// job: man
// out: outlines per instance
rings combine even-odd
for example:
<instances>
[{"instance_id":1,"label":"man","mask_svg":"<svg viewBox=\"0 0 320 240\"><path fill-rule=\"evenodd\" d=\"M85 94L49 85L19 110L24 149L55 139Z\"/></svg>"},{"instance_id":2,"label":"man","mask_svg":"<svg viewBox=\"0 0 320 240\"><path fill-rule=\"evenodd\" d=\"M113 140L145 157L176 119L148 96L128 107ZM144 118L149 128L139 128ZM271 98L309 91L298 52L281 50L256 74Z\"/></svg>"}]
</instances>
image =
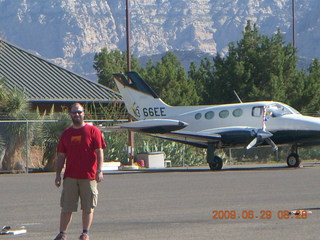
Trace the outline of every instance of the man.
<instances>
[{"instance_id":1,"label":"man","mask_svg":"<svg viewBox=\"0 0 320 240\"><path fill-rule=\"evenodd\" d=\"M81 199L82 219L82 224L83 230L79 240L89 240L89 231L93 218L93 211L96 206L98 193L97 184L103 180L103 175L101 171L103 160L103 149L106 145L100 131L97 127L84 123L84 109L81 104L76 103L71 106L70 115L73 123L71 127L67 128L62 134L57 149L58 155L55 184L59 188L61 184L61 172L65 165L63 180L63 187L60 204L61 205L60 226L60 232L54 240L66 240L67 231L72 218L72 213L77 211L79 198Z\"/></svg>"}]
</instances>

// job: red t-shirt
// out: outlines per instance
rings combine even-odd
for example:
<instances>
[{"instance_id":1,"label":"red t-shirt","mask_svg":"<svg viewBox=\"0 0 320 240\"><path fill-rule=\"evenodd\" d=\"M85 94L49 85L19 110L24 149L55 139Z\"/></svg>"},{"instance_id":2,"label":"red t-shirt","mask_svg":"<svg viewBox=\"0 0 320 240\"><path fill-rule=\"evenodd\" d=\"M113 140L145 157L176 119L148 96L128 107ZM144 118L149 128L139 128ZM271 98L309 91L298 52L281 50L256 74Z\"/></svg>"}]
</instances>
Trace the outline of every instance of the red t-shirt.
<instances>
[{"instance_id":1,"label":"red t-shirt","mask_svg":"<svg viewBox=\"0 0 320 240\"><path fill-rule=\"evenodd\" d=\"M66 154L66 166L64 176L64 178L68 177L80 179L95 179L96 175L97 167L97 155L95 150L99 148L105 148L106 146L104 140L100 131L97 127L87 124L83 127L78 129L71 127L67 129L62 133L57 149L58 152Z\"/></svg>"}]
</instances>

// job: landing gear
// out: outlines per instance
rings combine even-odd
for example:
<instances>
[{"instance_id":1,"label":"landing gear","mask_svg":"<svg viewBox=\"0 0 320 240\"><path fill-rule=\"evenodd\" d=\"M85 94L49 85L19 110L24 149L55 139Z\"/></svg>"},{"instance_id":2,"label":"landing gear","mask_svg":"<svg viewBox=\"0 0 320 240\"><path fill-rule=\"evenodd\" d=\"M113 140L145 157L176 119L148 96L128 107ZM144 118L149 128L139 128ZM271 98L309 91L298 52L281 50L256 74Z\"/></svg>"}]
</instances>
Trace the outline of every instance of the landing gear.
<instances>
[{"instance_id":1,"label":"landing gear","mask_svg":"<svg viewBox=\"0 0 320 240\"><path fill-rule=\"evenodd\" d=\"M217 156L213 156L215 157L209 162L208 162L210 169L214 171L219 170L221 170L223 165L223 162L221 158Z\"/></svg>"},{"instance_id":2,"label":"landing gear","mask_svg":"<svg viewBox=\"0 0 320 240\"><path fill-rule=\"evenodd\" d=\"M298 145L293 145L291 151L292 149L292 153L288 155L287 159L287 163L288 167L299 167L301 162L301 161L297 152L298 147L296 146Z\"/></svg>"},{"instance_id":3,"label":"landing gear","mask_svg":"<svg viewBox=\"0 0 320 240\"><path fill-rule=\"evenodd\" d=\"M298 154L296 153L292 153L288 155L287 159L287 163L288 167L299 167L299 166L301 162L301 161Z\"/></svg>"},{"instance_id":4,"label":"landing gear","mask_svg":"<svg viewBox=\"0 0 320 240\"><path fill-rule=\"evenodd\" d=\"M214 156L215 146L213 144L209 144L207 148L207 161L209 165L210 169L214 171L221 170L223 165L223 162L221 158L215 155Z\"/></svg>"}]
</instances>

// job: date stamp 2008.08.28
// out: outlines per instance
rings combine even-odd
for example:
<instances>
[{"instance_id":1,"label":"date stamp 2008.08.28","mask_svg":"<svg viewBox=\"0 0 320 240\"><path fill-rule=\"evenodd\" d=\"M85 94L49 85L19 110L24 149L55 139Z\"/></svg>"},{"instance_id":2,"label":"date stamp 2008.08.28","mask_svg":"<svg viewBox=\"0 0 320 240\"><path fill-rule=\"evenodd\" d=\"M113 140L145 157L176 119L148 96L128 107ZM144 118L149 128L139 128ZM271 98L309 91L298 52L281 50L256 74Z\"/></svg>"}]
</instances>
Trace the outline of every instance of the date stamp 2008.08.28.
<instances>
[{"instance_id":1,"label":"date stamp 2008.08.28","mask_svg":"<svg viewBox=\"0 0 320 240\"><path fill-rule=\"evenodd\" d=\"M232 210L215 210L213 211L212 212L212 219L216 220L229 219L233 220L234 219L251 220L258 219L256 220L261 220L266 219L264 220L275 219L285 220L288 219L299 219L306 220L311 212L312 211L302 210L293 210L295 211L281 210L276 211L268 210L244 210L240 211Z\"/></svg>"}]
</instances>

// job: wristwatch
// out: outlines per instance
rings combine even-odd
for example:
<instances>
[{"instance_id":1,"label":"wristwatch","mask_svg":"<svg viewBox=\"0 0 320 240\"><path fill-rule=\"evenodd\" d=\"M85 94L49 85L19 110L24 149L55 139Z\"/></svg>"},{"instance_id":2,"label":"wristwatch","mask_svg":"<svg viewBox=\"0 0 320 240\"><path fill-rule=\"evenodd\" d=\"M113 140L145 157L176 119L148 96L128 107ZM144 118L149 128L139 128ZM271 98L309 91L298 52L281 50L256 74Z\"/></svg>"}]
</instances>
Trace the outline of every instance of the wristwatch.
<instances>
[{"instance_id":1,"label":"wristwatch","mask_svg":"<svg viewBox=\"0 0 320 240\"><path fill-rule=\"evenodd\" d=\"M101 169L98 169L97 172L98 173L102 172Z\"/></svg>"}]
</instances>

